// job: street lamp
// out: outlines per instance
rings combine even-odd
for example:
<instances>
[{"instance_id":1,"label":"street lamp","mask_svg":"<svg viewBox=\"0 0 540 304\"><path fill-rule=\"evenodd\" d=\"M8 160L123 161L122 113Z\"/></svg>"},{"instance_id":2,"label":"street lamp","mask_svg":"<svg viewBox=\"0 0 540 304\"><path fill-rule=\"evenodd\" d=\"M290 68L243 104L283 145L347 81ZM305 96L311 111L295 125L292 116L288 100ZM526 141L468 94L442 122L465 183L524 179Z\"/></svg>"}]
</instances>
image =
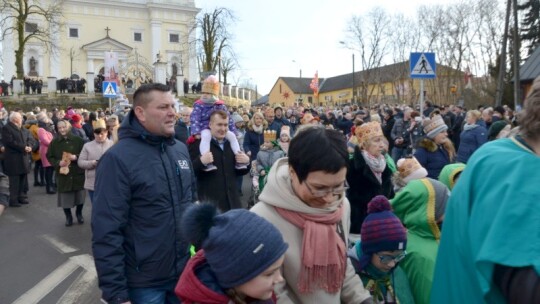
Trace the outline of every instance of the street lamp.
<instances>
[{"instance_id":1,"label":"street lamp","mask_svg":"<svg viewBox=\"0 0 540 304\"><path fill-rule=\"evenodd\" d=\"M352 100L351 98L352 103L356 103L356 98L355 79L355 55L353 50L352 57ZM352 50L352 48L348 47L344 41L340 41L339 43Z\"/></svg>"}]
</instances>

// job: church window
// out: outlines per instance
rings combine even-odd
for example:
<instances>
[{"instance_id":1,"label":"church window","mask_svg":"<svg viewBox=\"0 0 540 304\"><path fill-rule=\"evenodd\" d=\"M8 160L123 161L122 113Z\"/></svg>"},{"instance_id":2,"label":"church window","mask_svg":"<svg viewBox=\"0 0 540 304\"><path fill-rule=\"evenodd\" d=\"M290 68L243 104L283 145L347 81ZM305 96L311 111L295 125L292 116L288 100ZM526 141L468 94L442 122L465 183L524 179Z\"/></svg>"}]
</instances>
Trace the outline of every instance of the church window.
<instances>
[{"instance_id":1,"label":"church window","mask_svg":"<svg viewBox=\"0 0 540 304\"><path fill-rule=\"evenodd\" d=\"M169 42L172 43L179 43L179 34L171 34L173 33L169 34Z\"/></svg>"},{"instance_id":2,"label":"church window","mask_svg":"<svg viewBox=\"0 0 540 304\"><path fill-rule=\"evenodd\" d=\"M77 28L69 28L69 37L72 38L79 38L79 29Z\"/></svg>"},{"instance_id":3,"label":"church window","mask_svg":"<svg viewBox=\"0 0 540 304\"><path fill-rule=\"evenodd\" d=\"M137 42L142 42L142 33L138 32L134 32L134 41Z\"/></svg>"},{"instance_id":4,"label":"church window","mask_svg":"<svg viewBox=\"0 0 540 304\"><path fill-rule=\"evenodd\" d=\"M38 30L38 26L37 23L26 22L25 25L25 32L32 33L36 32Z\"/></svg>"}]
</instances>

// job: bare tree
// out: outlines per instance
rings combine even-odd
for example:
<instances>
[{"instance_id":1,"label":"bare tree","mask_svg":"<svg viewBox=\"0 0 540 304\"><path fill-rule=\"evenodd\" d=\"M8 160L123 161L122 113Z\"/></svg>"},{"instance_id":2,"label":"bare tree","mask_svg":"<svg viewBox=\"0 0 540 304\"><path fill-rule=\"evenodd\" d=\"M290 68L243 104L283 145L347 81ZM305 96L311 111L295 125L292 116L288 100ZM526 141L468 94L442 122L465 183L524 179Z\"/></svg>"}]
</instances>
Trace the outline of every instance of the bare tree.
<instances>
[{"instance_id":1,"label":"bare tree","mask_svg":"<svg viewBox=\"0 0 540 304\"><path fill-rule=\"evenodd\" d=\"M436 78L424 81L427 97L438 103L454 103L462 96L469 105L480 103L486 104L493 103L496 83L491 72L501 52L501 41L503 33L504 10L491 0L473 0L447 5L437 5L421 6L417 11L415 18L408 19L399 14L390 16L376 8L363 16L353 16L345 31L347 36L346 45L360 54L361 63L360 72L355 73L355 90L359 83L361 101L370 101L376 95L415 103L423 92L417 91L415 81L409 77L409 71L405 64L408 60L411 52L435 52L438 69ZM465 74L469 69L474 78L474 85L466 88ZM392 90L387 84L392 83ZM457 89L454 94L452 87Z\"/></svg>"},{"instance_id":2,"label":"bare tree","mask_svg":"<svg viewBox=\"0 0 540 304\"><path fill-rule=\"evenodd\" d=\"M468 94L470 99L474 99L478 102L483 102L479 98L486 93L486 87L493 83L489 78L476 84L475 87L465 93L465 71L470 70L473 75L489 75L489 67L496 59L502 34L501 27L503 18L499 7L488 0L478 0L470 2L463 2L446 6L423 6L418 11L418 20L422 20L422 26L425 34L421 46L421 51L435 51L439 68L436 79L427 81L426 87L435 101L441 103L449 102L454 103L458 95ZM457 87L456 96L452 94L450 89L455 86ZM485 95L484 99L493 98L491 93L489 97Z\"/></svg>"},{"instance_id":3,"label":"bare tree","mask_svg":"<svg viewBox=\"0 0 540 304\"><path fill-rule=\"evenodd\" d=\"M413 86L414 80L408 76L408 66L402 63L408 62L411 52L421 50L420 46L424 33L414 18L408 18L401 14L397 14L391 18L390 29L391 36L390 40L390 44L392 55L392 61L396 66L393 68L385 75L392 84L392 90L396 97L394 101L406 101L411 104L416 98L416 93Z\"/></svg>"},{"instance_id":4,"label":"bare tree","mask_svg":"<svg viewBox=\"0 0 540 304\"><path fill-rule=\"evenodd\" d=\"M221 66L221 68L220 69L223 76L223 83L228 85L227 78L230 72L234 70L236 67L236 62L233 58L227 57L225 58L221 58L220 62Z\"/></svg>"},{"instance_id":5,"label":"bare tree","mask_svg":"<svg viewBox=\"0 0 540 304\"><path fill-rule=\"evenodd\" d=\"M472 73L478 75L486 75L486 77L478 77L475 83L475 90L479 96L478 99L483 98L480 96L495 96L496 103L498 99L497 94L497 75L491 75L490 67L498 66L497 60L506 49L503 39L507 36L503 33L509 31L500 30L504 28L505 14L503 10L492 4L492 0L479 0L475 9L476 14L479 25L479 31L478 40L474 45L475 51L471 66ZM504 76L504 69L502 74Z\"/></svg>"},{"instance_id":6,"label":"bare tree","mask_svg":"<svg viewBox=\"0 0 540 304\"><path fill-rule=\"evenodd\" d=\"M376 87L375 85L370 86L370 84L376 84L380 82L380 76L377 67L381 66L384 58L388 55L389 49L389 30L390 19L387 13L381 7L375 7L365 16L353 16L349 25L346 31L348 35L348 44L350 48L359 52L362 72L360 82L359 80L361 101L369 103Z\"/></svg>"},{"instance_id":7,"label":"bare tree","mask_svg":"<svg viewBox=\"0 0 540 304\"><path fill-rule=\"evenodd\" d=\"M196 43L198 50L200 46L201 52L197 55L203 72L218 72L219 64L219 58L225 58L227 57L234 58L235 55L230 42L233 36L229 31L229 26L234 23L236 19L232 11L226 8L217 8L211 12L205 12L196 20L194 29L198 31L199 34Z\"/></svg>"},{"instance_id":8,"label":"bare tree","mask_svg":"<svg viewBox=\"0 0 540 304\"><path fill-rule=\"evenodd\" d=\"M4 52L2 48L0 48L0 75L3 75L4 67L3 56L3 52Z\"/></svg>"},{"instance_id":9,"label":"bare tree","mask_svg":"<svg viewBox=\"0 0 540 304\"><path fill-rule=\"evenodd\" d=\"M0 35L0 40L4 40L7 35L16 34L16 45L18 48L15 52L15 62L17 78L22 79L24 75L23 61L26 44L30 41L40 41L47 50L52 53L57 52L58 48L51 34L51 29L60 29L62 22L62 14L63 0L56 0L50 1L48 5L43 4L38 0L0 0L0 10L5 17L0 21L0 28L2 28Z\"/></svg>"}]
</instances>

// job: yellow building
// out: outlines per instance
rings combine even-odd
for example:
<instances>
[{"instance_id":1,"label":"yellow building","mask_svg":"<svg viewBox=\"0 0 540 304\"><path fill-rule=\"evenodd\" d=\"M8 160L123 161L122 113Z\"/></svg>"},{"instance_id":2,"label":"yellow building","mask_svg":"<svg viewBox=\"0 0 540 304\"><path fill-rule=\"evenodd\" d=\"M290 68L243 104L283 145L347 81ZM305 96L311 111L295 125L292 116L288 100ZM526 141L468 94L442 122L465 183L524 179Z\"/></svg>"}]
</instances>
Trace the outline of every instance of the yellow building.
<instances>
[{"instance_id":1,"label":"yellow building","mask_svg":"<svg viewBox=\"0 0 540 304\"><path fill-rule=\"evenodd\" d=\"M188 48L188 41L192 41L194 37L190 30L199 9L195 7L194 0L65 0L62 13L63 25L59 30L51 29L52 38L59 47L59 52L55 53L48 52L42 43L34 39L27 43L24 56L24 67L25 75L42 78L46 82L46 77L66 78L74 74L82 78L103 73L105 51L112 51L117 53L120 68L119 75L132 78L138 71L143 79L152 77L154 63L158 54L167 64L167 79L175 73L183 73L187 79L194 81L198 80L195 54ZM16 38L12 35L3 41L3 77L7 82L15 73L15 59L14 50L18 48ZM26 30L36 27L47 27L43 20L35 19L27 19ZM44 5L53 0L43 0Z\"/></svg>"},{"instance_id":2,"label":"yellow building","mask_svg":"<svg viewBox=\"0 0 540 304\"><path fill-rule=\"evenodd\" d=\"M418 102L420 94L420 81L411 79L409 75L409 62L406 61L373 69L326 78L319 78L319 93L316 97L310 87L311 78L286 77L279 77L269 93L269 105L275 105L280 104L284 106L290 106L296 103L315 106L325 105L338 105L350 103L358 103L366 106L370 106L379 103L395 104L400 103L412 104ZM424 80L424 92L426 100L432 100L439 104L444 103L454 103L457 95L461 93L463 86L459 86L463 78L463 72L441 65L437 65L437 78L433 80ZM353 86L356 91L353 97Z\"/></svg>"}]
</instances>

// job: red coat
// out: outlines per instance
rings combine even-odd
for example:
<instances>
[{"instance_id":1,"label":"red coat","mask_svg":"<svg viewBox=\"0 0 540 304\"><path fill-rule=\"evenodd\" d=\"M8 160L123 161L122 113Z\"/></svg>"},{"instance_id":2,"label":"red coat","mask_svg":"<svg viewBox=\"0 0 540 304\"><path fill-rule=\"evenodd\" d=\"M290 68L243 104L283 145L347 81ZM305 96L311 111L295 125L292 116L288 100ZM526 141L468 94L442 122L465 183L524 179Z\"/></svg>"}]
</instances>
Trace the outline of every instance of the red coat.
<instances>
[{"instance_id":1,"label":"red coat","mask_svg":"<svg viewBox=\"0 0 540 304\"><path fill-rule=\"evenodd\" d=\"M199 278L195 272L197 270L201 271L200 267L207 263L203 250L199 250L196 255L189 260L182 273L175 289L175 293L182 302L184 304L226 304L230 303L230 300L225 293L217 292L204 284ZM265 301L261 300L254 300L246 299L246 303L256 304L254 303L263 304L272 304L278 302L274 294L271 299ZM213 282L215 290L218 285L218 282Z\"/></svg>"},{"instance_id":2,"label":"red coat","mask_svg":"<svg viewBox=\"0 0 540 304\"><path fill-rule=\"evenodd\" d=\"M206 259L202 250L201 250L189 260L184 269L175 289L175 293L182 302L186 304L196 303L219 304L226 304L229 302L229 298L224 294L215 292L201 282L195 273L197 267L206 263Z\"/></svg>"}]
</instances>

